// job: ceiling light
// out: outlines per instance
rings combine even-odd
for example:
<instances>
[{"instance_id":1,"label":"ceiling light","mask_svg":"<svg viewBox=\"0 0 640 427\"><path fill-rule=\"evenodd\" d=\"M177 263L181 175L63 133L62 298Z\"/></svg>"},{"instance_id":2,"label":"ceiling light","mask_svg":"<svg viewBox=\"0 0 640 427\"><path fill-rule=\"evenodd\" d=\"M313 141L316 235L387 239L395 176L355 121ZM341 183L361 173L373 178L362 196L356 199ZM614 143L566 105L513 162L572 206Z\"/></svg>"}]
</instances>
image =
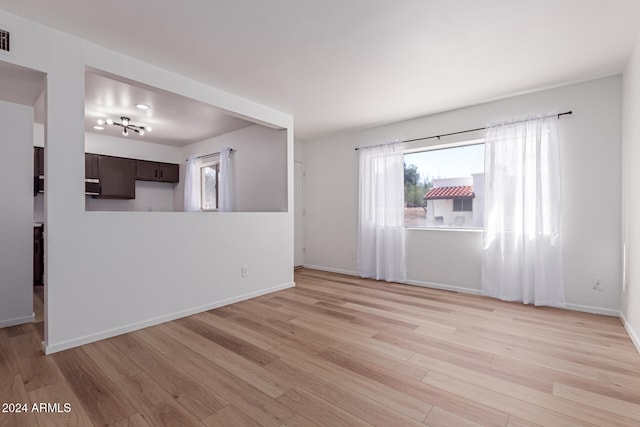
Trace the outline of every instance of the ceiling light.
<instances>
[{"instance_id":1,"label":"ceiling light","mask_svg":"<svg viewBox=\"0 0 640 427\"><path fill-rule=\"evenodd\" d=\"M100 127L101 126L105 124L104 120L100 119L98 121L97 119L97 123Z\"/></svg>"},{"instance_id":2,"label":"ceiling light","mask_svg":"<svg viewBox=\"0 0 640 427\"><path fill-rule=\"evenodd\" d=\"M96 125L92 127L94 128L92 129L99 130L104 130L104 127Z\"/></svg>"},{"instance_id":3,"label":"ceiling light","mask_svg":"<svg viewBox=\"0 0 640 427\"><path fill-rule=\"evenodd\" d=\"M148 126L146 126L145 129L147 132L151 132L152 130L152 128Z\"/></svg>"},{"instance_id":4,"label":"ceiling light","mask_svg":"<svg viewBox=\"0 0 640 427\"><path fill-rule=\"evenodd\" d=\"M149 105L145 104L136 104L136 107L143 110L148 110L152 108Z\"/></svg>"},{"instance_id":5,"label":"ceiling light","mask_svg":"<svg viewBox=\"0 0 640 427\"><path fill-rule=\"evenodd\" d=\"M119 126L123 128L122 134L125 136L128 136L130 130L142 136L144 132L150 130L142 125L135 125L131 124L130 118L122 116L124 117L120 117L121 123L116 122L110 119L106 119L105 123L111 125Z\"/></svg>"}]
</instances>

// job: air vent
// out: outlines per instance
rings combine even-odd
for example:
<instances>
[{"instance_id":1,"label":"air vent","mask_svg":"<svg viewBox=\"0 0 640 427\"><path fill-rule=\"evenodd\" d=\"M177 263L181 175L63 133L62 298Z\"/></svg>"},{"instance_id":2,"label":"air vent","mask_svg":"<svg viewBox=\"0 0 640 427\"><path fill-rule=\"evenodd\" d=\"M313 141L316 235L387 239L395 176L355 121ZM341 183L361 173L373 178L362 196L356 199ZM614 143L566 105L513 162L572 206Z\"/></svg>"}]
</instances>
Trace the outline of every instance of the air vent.
<instances>
[{"instance_id":1,"label":"air vent","mask_svg":"<svg viewBox=\"0 0 640 427\"><path fill-rule=\"evenodd\" d=\"M0 29L0 51L7 52L11 52L11 47L10 32L6 30Z\"/></svg>"}]
</instances>

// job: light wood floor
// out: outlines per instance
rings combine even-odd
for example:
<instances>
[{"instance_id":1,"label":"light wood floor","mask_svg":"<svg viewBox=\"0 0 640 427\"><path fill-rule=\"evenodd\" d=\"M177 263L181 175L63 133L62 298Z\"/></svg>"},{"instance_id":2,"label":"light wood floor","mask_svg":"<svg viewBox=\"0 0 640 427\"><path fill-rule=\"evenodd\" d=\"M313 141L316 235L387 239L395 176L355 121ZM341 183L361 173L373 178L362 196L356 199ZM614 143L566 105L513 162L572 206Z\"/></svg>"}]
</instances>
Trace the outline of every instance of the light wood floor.
<instances>
[{"instance_id":1,"label":"light wood floor","mask_svg":"<svg viewBox=\"0 0 640 427\"><path fill-rule=\"evenodd\" d=\"M319 425L346 426L458 426L489 425L494 426L568 425L640 426L640 358L618 319L548 308L536 308L474 296L367 280L303 269L294 275L298 287L48 356L40 351L41 322L0 330L0 403L69 403L71 413L0 413L0 425L23 426L157 426L296 426Z\"/></svg>"}]
</instances>

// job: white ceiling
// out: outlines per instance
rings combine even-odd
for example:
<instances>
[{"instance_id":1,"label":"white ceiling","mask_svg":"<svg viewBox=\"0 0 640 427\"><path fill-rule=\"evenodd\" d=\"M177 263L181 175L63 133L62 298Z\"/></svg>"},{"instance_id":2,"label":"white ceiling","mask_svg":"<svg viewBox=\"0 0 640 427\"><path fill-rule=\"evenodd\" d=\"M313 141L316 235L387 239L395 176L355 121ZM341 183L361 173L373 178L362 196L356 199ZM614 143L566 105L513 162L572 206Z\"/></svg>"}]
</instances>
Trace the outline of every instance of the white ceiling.
<instances>
[{"instance_id":1,"label":"white ceiling","mask_svg":"<svg viewBox=\"0 0 640 427\"><path fill-rule=\"evenodd\" d=\"M145 141L176 146L184 145L225 134L255 124L233 116L207 104L156 88L96 70L88 70L85 76L85 131L93 133L122 137L122 127L105 125L103 130L94 130L98 119L110 119L121 123L121 117L128 117L133 125L149 127L153 130L142 135L130 132L128 137ZM34 122L44 123L46 115L43 95L46 77L43 73L0 60L0 99L6 101L34 107ZM141 110L136 107L137 103L151 106L150 110Z\"/></svg>"},{"instance_id":2,"label":"white ceiling","mask_svg":"<svg viewBox=\"0 0 640 427\"><path fill-rule=\"evenodd\" d=\"M183 145L225 134L255 124L245 120L233 117L207 104L162 90L124 79L95 70L91 70L85 74L85 131L121 137L123 128L117 126L103 125L103 130L94 130L93 126L97 125L97 120L111 119L120 123L123 116L129 118L133 125L149 127L153 130L142 135L130 132L128 137L140 140L177 146ZM143 111L136 107L137 104L146 104L152 108Z\"/></svg>"},{"instance_id":3,"label":"white ceiling","mask_svg":"<svg viewBox=\"0 0 640 427\"><path fill-rule=\"evenodd\" d=\"M0 0L0 8L33 20L269 106L294 115L296 136L305 139L420 116L550 87L620 73L637 38L640 21L640 0L305 0L194 0L177 4L154 0L89 2L81 0L59 0L48 2L36 0Z\"/></svg>"}]
</instances>

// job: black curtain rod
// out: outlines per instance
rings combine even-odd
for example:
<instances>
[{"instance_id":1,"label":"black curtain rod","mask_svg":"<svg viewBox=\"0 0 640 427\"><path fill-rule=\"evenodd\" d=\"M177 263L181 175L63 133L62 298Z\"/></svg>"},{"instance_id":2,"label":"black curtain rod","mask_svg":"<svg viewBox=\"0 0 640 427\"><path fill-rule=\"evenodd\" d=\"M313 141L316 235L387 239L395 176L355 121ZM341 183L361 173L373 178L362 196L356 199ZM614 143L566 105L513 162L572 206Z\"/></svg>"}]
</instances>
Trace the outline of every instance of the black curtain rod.
<instances>
[{"instance_id":1,"label":"black curtain rod","mask_svg":"<svg viewBox=\"0 0 640 427\"><path fill-rule=\"evenodd\" d=\"M460 131L449 133L418 138L402 141L404 143L414 142L424 140L438 138L455 135L478 131L486 130L486 127L482 127L478 128ZM557 114L557 120L562 116L566 115L570 115L574 112L570 111ZM518 123L526 120L516 121L510 123ZM359 146L355 150L359 150Z\"/></svg>"},{"instance_id":2,"label":"black curtain rod","mask_svg":"<svg viewBox=\"0 0 640 427\"><path fill-rule=\"evenodd\" d=\"M211 157L218 155L220 155L220 152L217 152L213 153L197 156L196 159L200 159L204 158ZM236 151L236 150L232 148L231 150L230 148L230 152L232 152ZM190 159L186 159L187 162Z\"/></svg>"}]
</instances>

